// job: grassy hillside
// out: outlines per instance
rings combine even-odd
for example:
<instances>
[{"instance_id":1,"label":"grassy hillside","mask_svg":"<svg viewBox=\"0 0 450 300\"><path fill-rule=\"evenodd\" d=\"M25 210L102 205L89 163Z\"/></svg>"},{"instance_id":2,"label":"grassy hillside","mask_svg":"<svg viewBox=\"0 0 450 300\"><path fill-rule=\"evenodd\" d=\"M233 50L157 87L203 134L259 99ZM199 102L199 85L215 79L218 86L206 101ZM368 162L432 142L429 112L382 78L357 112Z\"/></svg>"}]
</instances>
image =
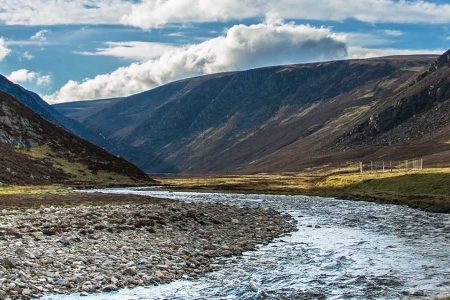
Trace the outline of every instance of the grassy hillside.
<instances>
[{"instance_id":1,"label":"grassy hillside","mask_svg":"<svg viewBox=\"0 0 450 300\"><path fill-rule=\"evenodd\" d=\"M15 98L6 93L0 92L0 183L9 184L59 184L106 185L152 183L147 175L138 168L122 158L112 155L105 150L70 133L63 128L55 125L44 119Z\"/></svg>"}]
</instances>

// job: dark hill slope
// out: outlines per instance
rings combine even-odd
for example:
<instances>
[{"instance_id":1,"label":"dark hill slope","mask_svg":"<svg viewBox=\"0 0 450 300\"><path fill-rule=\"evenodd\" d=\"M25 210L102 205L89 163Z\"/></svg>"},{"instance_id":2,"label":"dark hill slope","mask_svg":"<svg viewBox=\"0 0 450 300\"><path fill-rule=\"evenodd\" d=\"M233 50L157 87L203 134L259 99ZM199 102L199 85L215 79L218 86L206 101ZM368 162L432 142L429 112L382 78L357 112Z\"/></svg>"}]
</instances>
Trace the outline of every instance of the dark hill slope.
<instances>
[{"instance_id":1,"label":"dark hill slope","mask_svg":"<svg viewBox=\"0 0 450 300\"><path fill-rule=\"evenodd\" d=\"M338 164L346 161L369 160L400 160L423 156L426 166L433 166L450 165L450 73L449 50L430 65L385 96L381 98L370 107L367 112L356 117L344 131L334 128L329 128L328 133L321 133L328 137L330 132L338 138L331 138L325 143L325 147L317 148L317 143L321 134L313 134L299 144L295 144L263 159L262 163L265 167L280 168L279 158L283 157L295 165L313 165L322 162ZM295 160L295 153L306 151L307 146L311 149L317 149L309 160Z\"/></svg>"},{"instance_id":2,"label":"dark hill slope","mask_svg":"<svg viewBox=\"0 0 450 300\"><path fill-rule=\"evenodd\" d=\"M106 146L107 141L99 135L88 130L82 124L63 115L46 102L37 94L26 89L21 86L10 81L4 76L0 75L0 90L16 98L23 104L32 110L46 120L56 125L60 126L81 137L102 146Z\"/></svg>"},{"instance_id":3,"label":"dark hill slope","mask_svg":"<svg viewBox=\"0 0 450 300\"><path fill-rule=\"evenodd\" d=\"M383 146L372 142L365 148L365 141L374 140L374 136L365 133L365 123L398 98L394 96L414 87L413 80L432 64L437 57L425 56L406 56L280 66L237 72L210 75L174 82L146 92L128 97L86 118L83 124L91 130L103 134L114 146L109 149L126 157L149 172L170 172L207 173L295 171L305 167L329 164L341 164L351 160L385 158L387 153ZM390 142L400 144L406 141L422 155L434 155L433 149L409 143L411 139L394 139ZM406 117L388 127L392 130L412 119ZM432 129L433 134L445 127L446 121ZM426 130L414 137L415 142L425 137ZM440 144L436 151L446 151L448 144ZM390 154L394 160L399 154L395 152ZM427 108L421 111L421 115L431 110ZM354 137L359 131L362 138ZM445 101L439 101L439 105L445 105Z\"/></svg>"},{"instance_id":4,"label":"dark hill slope","mask_svg":"<svg viewBox=\"0 0 450 300\"><path fill-rule=\"evenodd\" d=\"M44 183L74 183L78 182L91 183L132 183L138 181L145 181L149 178L136 167L123 159L112 155L100 148L88 142L45 120L10 95L0 91L0 181L4 183L18 184L29 183L39 184Z\"/></svg>"}]
</instances>

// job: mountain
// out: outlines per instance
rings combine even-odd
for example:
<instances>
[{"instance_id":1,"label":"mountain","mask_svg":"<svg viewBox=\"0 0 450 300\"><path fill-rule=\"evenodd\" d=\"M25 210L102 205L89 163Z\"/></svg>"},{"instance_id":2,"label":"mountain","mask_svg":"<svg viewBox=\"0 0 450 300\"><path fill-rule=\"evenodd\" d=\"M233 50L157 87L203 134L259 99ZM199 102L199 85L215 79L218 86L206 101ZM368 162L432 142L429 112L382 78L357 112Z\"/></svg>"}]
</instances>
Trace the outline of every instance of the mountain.
<instances>
[{"instance_id":1,"label":"mountain","mask_svg":"<svg viewBox=\"0 0 450 300\"><path fill-rule=\"evenodd\" d=\"M122 158L112 155L105 150L86 141L44 119L14 97L4 92L0 92L0 182L11 184L26 184L59 183L74 184L78 183L89 184L112 184L116 183L129 184L140 182L151 182L146 174L139 169Z\"/></svg>"},{"instance_id":2,"label":"mountain","mask_svg":"<svg viewBox=\"0 0 450 300\"><path fill-rule=\"evenodd\" d=\"M60 113L54 108L46 102L37 94L24 88L21 86L10 81L2 75L0 75L0 90L8 94L13 96L26 106L38 114L46 120L54 124L65 128L75 134L99 145L105 146L108 142L99 135L92 132L85 128L82 124L67 117Z\"/></svg>"},{"instance_id":3,"label":"mountain","mask_svg":"<svg viewBox=\"0 0 450 300\"><path fill-rule=\"evenodd\" d=\"M357 60L350 60L279 66L236 72L209 75L177 81L142 93L124 98L83 118L82 123L87 128L104 136L110 143L109 150L125 157L148 172L229 173L296 171L309 167L340 165L361 160L398 160L421 156L427 165L437 165L450 162L450 139L448 82L449 76L448 52L441 56L402 56Z\"/></svg>"}]
</instances>

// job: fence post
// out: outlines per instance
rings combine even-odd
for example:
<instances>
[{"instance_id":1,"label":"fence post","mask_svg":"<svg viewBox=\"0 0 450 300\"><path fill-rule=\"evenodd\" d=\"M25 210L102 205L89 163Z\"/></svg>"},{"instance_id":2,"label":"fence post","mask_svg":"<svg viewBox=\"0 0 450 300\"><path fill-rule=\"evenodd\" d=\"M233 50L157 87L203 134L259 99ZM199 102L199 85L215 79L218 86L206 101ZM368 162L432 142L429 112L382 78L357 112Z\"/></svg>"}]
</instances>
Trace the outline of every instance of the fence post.
<instances>
[{"instance_id":1,"label":"fence post","mask_svg":"<svg viewBox=\"0 0 450 300\"><path fill-rule=\"evenodd\" d=\"M383 172L385 171L385 164L383 160L382 164Z\"/></svg>"},{"instance_id":2,"label":"fence post","mask_svg":"<svg viewBox=\"0 0 450 300\"><path fill-rule=\"evenodd\" d=\"M364 163L360 162L360 172L362 175L363 171L363 164Z\"/></svg>"},{"instance_id":3,"label":"fence post","mask_svg":"<svg viewBox=\"0 0 450 300\"><path fill-rule=\"evenodd\" d=\"M390 161L390 172L392 172L393 171L392 166L392 161Z\"/></svg>"}]
</instances>

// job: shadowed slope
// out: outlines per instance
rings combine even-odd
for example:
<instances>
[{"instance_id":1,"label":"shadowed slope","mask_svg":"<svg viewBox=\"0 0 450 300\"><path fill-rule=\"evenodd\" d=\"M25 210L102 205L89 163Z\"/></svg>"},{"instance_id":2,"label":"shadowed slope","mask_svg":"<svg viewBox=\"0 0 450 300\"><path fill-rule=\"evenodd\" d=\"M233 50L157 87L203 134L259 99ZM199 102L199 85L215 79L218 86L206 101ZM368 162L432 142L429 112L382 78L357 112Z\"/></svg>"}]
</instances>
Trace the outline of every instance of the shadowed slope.
<instances>
[{"instance_id":1,"label":"shadowed slope","mask_svg":"<svg viewBox=\"0 0 450 300\"><path fill-rule=\"evenodd\" d=\"M94 183L130 183L149 180L147 176L136 167L123 159L114 156L102 149L84 140L45 120L10 95L0 92L0 174L0 181L7 183L59 183L64 182L73 183L77 182Z\"/></svg>"}]
</instances>

